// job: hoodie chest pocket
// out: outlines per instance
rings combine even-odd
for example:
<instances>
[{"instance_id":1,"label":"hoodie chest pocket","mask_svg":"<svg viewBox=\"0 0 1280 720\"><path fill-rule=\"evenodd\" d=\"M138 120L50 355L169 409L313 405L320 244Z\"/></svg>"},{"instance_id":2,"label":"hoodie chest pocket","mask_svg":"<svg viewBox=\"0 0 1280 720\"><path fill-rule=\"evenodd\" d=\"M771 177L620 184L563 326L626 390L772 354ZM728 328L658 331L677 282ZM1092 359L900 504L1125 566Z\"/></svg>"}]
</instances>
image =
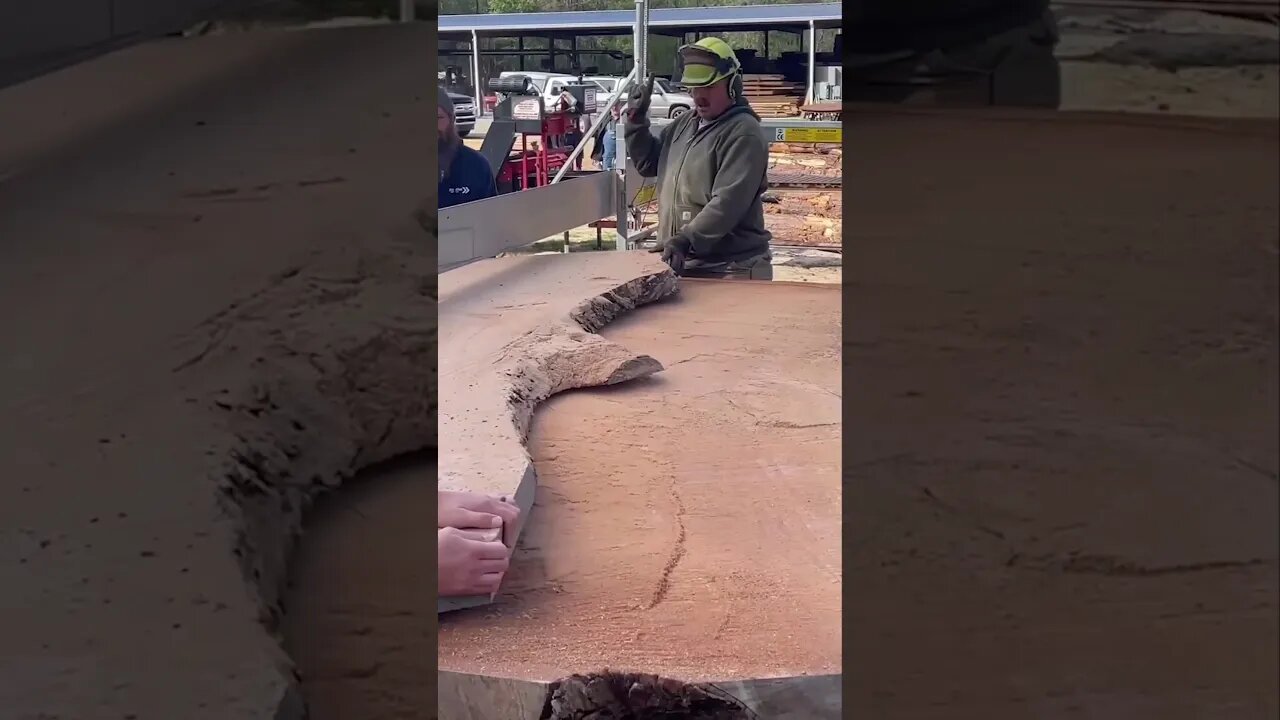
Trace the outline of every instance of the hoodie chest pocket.
<instances>
[{"instance_id":1,"label":"hoodie chest pocket","mask_svg":"<svg viewBox=\"0 0 1280 720\"><path fill-rule=\"evenodd\" d=\"M709 142L704 138L701 142L696 142L689 148L679 172L679 181L677 185L677 200L680 205L705 206L710 200L716 174L717 163Z\"/></svg>"}]
</instances>

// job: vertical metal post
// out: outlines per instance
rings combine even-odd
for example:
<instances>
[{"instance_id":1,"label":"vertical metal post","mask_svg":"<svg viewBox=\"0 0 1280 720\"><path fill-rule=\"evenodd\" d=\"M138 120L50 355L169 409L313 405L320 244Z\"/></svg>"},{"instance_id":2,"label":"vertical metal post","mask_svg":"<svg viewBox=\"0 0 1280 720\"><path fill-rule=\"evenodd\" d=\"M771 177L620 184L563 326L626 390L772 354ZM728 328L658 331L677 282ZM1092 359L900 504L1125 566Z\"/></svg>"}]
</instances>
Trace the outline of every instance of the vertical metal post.
<instances>
[{"instance_id":1,"label":"vertical metal post","mask_svg":"<svg viewBox=\"0 0 1280 720\"><path fill-rule=\"evenodd\" d=\"M413 22L416 20L415 5L415 0L401 0L400 5L400 22L405 23Z\"/></svg>"},{"instance_id":2,"label":"vertical metal post","mask_svg":"<svg viewBox=\"0 0 1280 720\"><path fill-rule=\"evenodd\" d=\"M643 0L643 35L642 33L644 52L644 69L647 75L649 70L647 63L649 54L648 51L648 28L650 21L650 6L648 0ZM643 79L645 75L638 75L636 79Z\"/></svg>"},{"instance_id":3,"label":"vertical metal post","mask_svg":"<svg viewBox=\"0 0 1280 720\"><path fill-rule=\"evenodd\" d=\"M519 70L523 72L526 70L525 41L525 37L522 35L518 37L519 63Z\"/></svg>"},{"instance_id":4,"label":"vertical metal post","mask_svg":"<svg viewBox=\"0 0 1280 720\"><path fill-rule=\"evenodd\" d=\"M482 117L485 109L483 105L482 94L483 83L480 77L480 51L477 31L472 28L471 32L472 58L472 76L475 100L475 110L477 118Z\"/></svg>"},{"instance_id":5,"label":"vertical metal post","mask_svg":"<svg viewBox=\"0 0 1280 720\"><path fill-rule=\"evenodd\" d=\"M623 131L619 122L616 138L617 145L615 167L620 167L621 171L614 170L614 181L617 187L616 198L616 240L615 251L628 251L628 238L630 211L627 200L627 176L630 168ZM647 62L647 38L649 11L647 0L635 0L636 13L633 44L633 59L634 63L631 81L637 83L646 82L648 73ZM618 100L622 101L622 94L627 84L625 80L619 85ZM605 121L611 121L610 117L606 116Z\"/></svg>"},{"instance_id":6,"label":"vertical metal post","mask_svg":"<svg viewBox=\"0 0 1280 720\"><path fill-rule=\"evenodd\" d=\"M615 251L628 251L628 239L629 210L627 200L627 182L628 160L626 148L625 137L621 131L623 124L619 123L616 133L617 146L615 160L615 169L612 173L615 186L615 205L616 209L615 228ZM620 173L616 168L621 167ZM607 120L612 122L612 117Z\"/></svg>"},{"instance_id":7,"label":"vertical metal post","mask_svg":"<svg viewBox=\"0 0 1280 720\"><path fill-rule=\"evenodd\" d=\"M808 86L805 100L806 104L814 102L815 67L816 63L816 34L814 21L810 20L808 24L808 69L807 82Z\"/></svg>"},{"instance_id":8,"label":"vertical metal post","mask_svg":"<svg viewBox=\"0 0 1280 720\"><path fill-rule=\"evenodd\" d=\"M647 0L635 0L636 15L633 45L633 51L637 82L645 82L647 78L647 28L646 24L647 16Z\"/></svg>"}]
</instances>

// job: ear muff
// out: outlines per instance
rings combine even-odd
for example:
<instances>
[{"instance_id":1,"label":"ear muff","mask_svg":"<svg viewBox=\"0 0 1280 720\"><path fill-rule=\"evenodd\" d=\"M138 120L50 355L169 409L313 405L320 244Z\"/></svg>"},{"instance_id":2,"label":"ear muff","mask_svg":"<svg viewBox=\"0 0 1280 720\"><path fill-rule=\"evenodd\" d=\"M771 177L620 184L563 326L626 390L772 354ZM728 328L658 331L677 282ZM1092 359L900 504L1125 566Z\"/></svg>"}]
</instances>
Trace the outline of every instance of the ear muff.
<instances>
[{"instance_id":1,"label":"ear muff","mask_svg":"<svg viewBox=\"0 0 1280 720\"><path fill-rule=\"evenodd\" d=\"M735 102L744 93L743 78L741 72L735 72L728 85L728 91L730 100Z\"/></svg>"}]
</instances>

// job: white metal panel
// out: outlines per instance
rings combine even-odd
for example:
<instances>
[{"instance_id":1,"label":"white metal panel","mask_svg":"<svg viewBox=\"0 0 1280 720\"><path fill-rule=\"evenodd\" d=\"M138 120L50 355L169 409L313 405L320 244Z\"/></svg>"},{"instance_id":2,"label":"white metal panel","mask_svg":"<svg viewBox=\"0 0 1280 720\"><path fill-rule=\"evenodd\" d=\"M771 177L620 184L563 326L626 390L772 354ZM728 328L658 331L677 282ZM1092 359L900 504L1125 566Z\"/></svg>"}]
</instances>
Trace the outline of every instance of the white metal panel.
<instances>
[{"instance_id":1,"label":"white metal panel","mask_svg":"<svg viewBox=\"0 0 1280 720\"><path fill-rule=\"evenodd\" d=\"M567 179L555 184L506 194L441 210L439 216L438 270L442 272L481 258L490 257L610 216L614 213L614 174L601 172L581 177Z\"/></svg>"}]
</instances>

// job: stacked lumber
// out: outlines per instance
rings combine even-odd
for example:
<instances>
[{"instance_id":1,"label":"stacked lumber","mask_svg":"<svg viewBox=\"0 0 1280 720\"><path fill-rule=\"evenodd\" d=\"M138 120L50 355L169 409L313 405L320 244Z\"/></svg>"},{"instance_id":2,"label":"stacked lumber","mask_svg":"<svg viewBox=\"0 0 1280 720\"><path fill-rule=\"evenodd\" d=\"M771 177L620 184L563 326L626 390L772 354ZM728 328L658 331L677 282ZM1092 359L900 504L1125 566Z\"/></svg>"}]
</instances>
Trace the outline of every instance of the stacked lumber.
<instances>
[{"instance_id":1,"label":"stacked lumber","mask_svg":"<svg viewBox=\"0 0 1280 720\"><path fill-rule=\"evenodd\" d=\"M762 117L770 118L793 117L800 114L799 107L803 102L805 91L805 84L786 80L782 74L744 74L743 79L744 93L752 108Z\"/></svg>"},{"instance_id":2,"label":"stacked lumber","mask_svg":"<svg viewBox=\"0 0 1280 720\"><path fill-rule=\"evenodd\" d=\"M812 120L837 121L842 119L842 105L838 102L822 102L802 105L799 109L805 120Z\"/></svg>"}]
</instances>

